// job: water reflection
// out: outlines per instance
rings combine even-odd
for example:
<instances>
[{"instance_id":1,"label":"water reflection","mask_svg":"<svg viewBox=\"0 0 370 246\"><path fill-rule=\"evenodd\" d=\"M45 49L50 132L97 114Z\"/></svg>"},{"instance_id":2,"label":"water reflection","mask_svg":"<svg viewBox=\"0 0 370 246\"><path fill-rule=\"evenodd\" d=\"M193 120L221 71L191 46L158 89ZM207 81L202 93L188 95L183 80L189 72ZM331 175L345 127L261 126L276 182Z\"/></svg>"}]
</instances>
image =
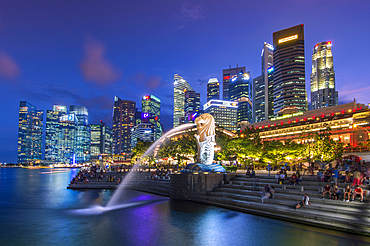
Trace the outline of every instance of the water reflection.
<instances>
[{"instance_id":1,"label":"water reflection","mask_svg":"<svg viewBox=\"0 0 370 246\"><path fill-rule=\"evenodd\" d=\"M19 245L23 244L40 245L188 245L369 245L369 238L330 230L290 223L189 202L170 200L160 196L134 191L128 191L123 198L124 202L121 208L101 214L79 216L70 212L79 209L86 209L94 206L104 207L112 195L112 190L96 190L76 191L65 189L71 178L72 169L65 173L47 174L42 174L37 170L7 169L1 167L0 172L0 229L1 245Z\"/></svg>"}]
</instances>

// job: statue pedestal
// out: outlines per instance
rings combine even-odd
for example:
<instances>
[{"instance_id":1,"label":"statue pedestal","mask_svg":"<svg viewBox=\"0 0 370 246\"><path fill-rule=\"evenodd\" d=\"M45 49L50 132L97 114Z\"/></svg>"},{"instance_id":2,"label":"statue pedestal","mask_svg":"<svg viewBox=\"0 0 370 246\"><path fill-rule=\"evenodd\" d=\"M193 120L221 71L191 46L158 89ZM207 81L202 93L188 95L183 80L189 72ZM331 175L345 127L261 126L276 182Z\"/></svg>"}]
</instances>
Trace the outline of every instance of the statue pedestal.
<instances>
[{"instance_id":1,"label":"statue pedestal","mask_svg":"<svg viewBox=\"0 0 370 246\"><path fill-rule=\"evenodd\" d=\"M180 172L184 173L203 172L226 172L224 168L219 164L213 163L215 164L208 165L197 163L192 163L194 164L189 164Z\"/></svg>"}]
</instances>

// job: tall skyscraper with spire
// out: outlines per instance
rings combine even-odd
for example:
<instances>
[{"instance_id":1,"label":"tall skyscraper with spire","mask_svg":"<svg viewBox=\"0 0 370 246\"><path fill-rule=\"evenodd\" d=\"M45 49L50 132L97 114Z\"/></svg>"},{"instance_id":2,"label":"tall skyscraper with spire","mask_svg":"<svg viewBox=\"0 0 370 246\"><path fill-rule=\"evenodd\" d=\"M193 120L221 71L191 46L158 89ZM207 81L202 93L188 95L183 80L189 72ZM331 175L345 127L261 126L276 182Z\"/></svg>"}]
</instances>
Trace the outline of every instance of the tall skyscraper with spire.
<instances>
[{"instance_id":1,"label":"tall skyscraper with spire","mask_svg":"<svg viewBox=\"0 0 370 246\"><path fill-rule=\"evenodd\" d=\"M316 44L313 49L312 62L312 72L310 77L311 95L311 108L312 110L321 108L325 107L336 106L338 105L338 93L335 87L335 74L333 66L332 44L330 40L327 42L321 42Z\"/></svg>"},{"instance_id":2,"label":"tall skyscraper with spire","mask_svg":"<svg viewBox=\"0 0 370 246\"><path fill-rule=\"evenodd\" d=\"M189 84L184 78L177 74L175 74L174 77L174 94L173 123L173 127L176 127L180 125L180 118L184 119L185 115L185 91L188 90L193 90L191 86Z\"/></svg>"},{"instance_id":3,"label":"tall skyscraper with spire","mask_svg":"<svg viewBox=\"0 0 370 246\"><path fill-rule=\"evenodd\" d=\"M274 44L273 59L274 66L273 79L274 115L282 115L295 112L306 111L307 109L307 105L305 83L305 65L304 26L303 24L278 31L273 33L273 46Z\"/></svg>"}]
</instances>

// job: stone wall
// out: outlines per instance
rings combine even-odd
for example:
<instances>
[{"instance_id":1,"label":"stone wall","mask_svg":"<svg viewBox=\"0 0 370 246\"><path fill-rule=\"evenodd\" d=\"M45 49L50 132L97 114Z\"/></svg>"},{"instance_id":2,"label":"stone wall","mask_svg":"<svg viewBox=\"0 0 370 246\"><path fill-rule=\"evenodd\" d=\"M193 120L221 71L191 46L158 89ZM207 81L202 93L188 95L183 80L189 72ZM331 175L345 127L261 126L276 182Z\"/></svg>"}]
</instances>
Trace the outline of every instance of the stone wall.
<instances>
[{"instance_id":1,"label":"stone wall","mask_svg":"<svg viewBox=\"0 0 370 246\"><path fill-rule=\"evenodd\" d=\"M230 182L228 181L237 174L208 173L195 173L197 174L189 173L181 173L179 174L174 174L170 176L170 198L174 199L187 200L191 200L191 198L198 195L202 195L207 194L208 191L212 191L214 188L219 186L223 182Z\"/></svg>"}]
</instances>

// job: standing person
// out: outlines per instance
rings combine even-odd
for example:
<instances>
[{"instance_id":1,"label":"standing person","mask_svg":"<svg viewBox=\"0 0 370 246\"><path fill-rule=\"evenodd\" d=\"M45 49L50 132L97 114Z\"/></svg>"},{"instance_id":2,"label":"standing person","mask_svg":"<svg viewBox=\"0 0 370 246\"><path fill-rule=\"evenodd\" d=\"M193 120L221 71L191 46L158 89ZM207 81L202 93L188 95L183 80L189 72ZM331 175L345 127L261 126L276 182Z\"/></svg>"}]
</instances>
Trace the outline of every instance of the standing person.
<instances>
[{"instance_id":1,"label":"standing person","mask_svg":"<svg viewBox=\"0 0 370 246\"><path fill-rule=\"evenodd\" d=\"M357 169L357 167L353 173L353 182L352 186L358 186L360 183L360 178L361 174Z\"/></svg>"},{"instance_id":2,"label":"standing person","mask_svg":"<svg viewBox=\"0 0 370 246\"><path fill-rule=\"evenodd\" d=\"M302 201L295 206L296 210L297 209L303 206L312 205L309 200L309 198L307 194L307 192L304 196Z\"/></svg>"},{"instance_id":3,"label":"standing person","mask_svg":"<svg viewBox=\"0 0 370 246\"><path fill-rule=\"evenodd\" d=\"M282 185L283 184L286 177L286 176L282 170L281 173L279 177L279 181Z\"/></svg>"},{"instance_id":4,"label":"standing person","mask_svg":"<svg viewBox=\"0 0 370 246\"><path fill-rule=\"evenodd\" d=\"M336 186L338 181L339 175L339 173L337 167L333 170L333 181Z\"/></svg>"}]
</instances>

